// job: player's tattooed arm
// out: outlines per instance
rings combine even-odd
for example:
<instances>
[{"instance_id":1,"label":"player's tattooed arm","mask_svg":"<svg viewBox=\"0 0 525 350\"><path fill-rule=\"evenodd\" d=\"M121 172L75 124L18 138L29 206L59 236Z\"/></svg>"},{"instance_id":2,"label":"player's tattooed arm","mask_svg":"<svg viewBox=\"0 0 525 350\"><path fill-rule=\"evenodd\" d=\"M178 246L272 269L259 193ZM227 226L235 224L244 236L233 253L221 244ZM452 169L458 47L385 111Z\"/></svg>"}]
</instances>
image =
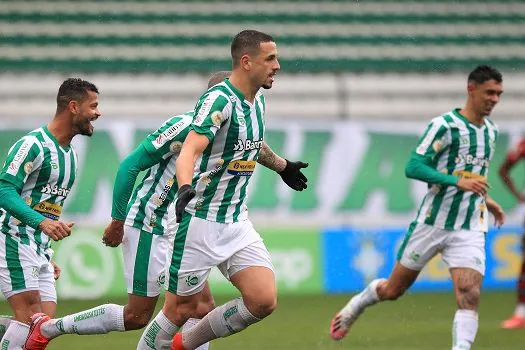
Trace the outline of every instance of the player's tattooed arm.
<instances>
[{"instance_id":1,"label":"player's tattooed arm","mask_svg":"<svg viewBox=\"0 0 525 350\"><path fill-rule=\"evenodd\" d=\"M257 162L262 165L266 167L279 173L285 169L286 165L286 160L277 155L263 140L262 145Z\"/></svg>"}]
</instances>

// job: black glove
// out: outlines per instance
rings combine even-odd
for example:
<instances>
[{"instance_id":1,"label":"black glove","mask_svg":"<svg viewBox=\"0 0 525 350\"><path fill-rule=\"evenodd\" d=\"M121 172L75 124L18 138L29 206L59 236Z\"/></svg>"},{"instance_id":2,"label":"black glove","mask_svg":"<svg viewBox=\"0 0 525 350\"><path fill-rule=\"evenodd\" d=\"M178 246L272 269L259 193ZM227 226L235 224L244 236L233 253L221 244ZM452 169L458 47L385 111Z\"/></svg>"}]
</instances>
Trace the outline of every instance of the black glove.
<instances>
[{"instance_id":1,"label":"black glove","mask_svg":"<svg viewBox=\"0 0 525 350\"><path fill-rule=\"evenodd\" d=\"M196 193L192 186L188 184L182 186L178 189L177 196L177 200L175 206L176 222L179 223L181 222L183 213L185 208L190 201L195 197Z\"/></svg>"},{"instance_id":2,"label":"black glove","mask_svg":"<svg viewBox=\"0 0 525 350\"><path fill-rule=\"evenodd\" d=\"M300 161L292 162L286 159L286 166L284 170L278 173L281 177L284 182L291 188L297 191L301 191L307 188L307 183L306 185L307 180L306 176L301 172L301 169L308 167L309 163L304 163Z\"/></svg>"}]
</instances>

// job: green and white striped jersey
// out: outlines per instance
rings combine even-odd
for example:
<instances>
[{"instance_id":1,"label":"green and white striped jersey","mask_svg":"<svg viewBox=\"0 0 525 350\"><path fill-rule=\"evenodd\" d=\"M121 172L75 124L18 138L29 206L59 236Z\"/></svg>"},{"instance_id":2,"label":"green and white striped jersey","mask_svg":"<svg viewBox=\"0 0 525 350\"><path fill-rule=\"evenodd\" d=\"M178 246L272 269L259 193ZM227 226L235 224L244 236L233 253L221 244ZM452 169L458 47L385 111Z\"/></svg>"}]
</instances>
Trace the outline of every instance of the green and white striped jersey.
<instances>
[{"instance_id":1,"label":"green and white striped jersey","mask_svg":"<svg viewBox=\"0 0 525 350\"><path fill-rule=\"evenodd\" d=\"M62 147L45 126L29 133L16 142L9 151L1 173L0 179L11 183L21 190L20 194L27 204L45 217L55 220L59 219L66 199L71 190L76 176L78 160L73 146ZM0 220L2 233L18 238L20 243L32 245L39 254L46 254L50 244L48 236L39 230L26 225L13 217L5 210L0 208Z\"/></svg>"},{"instance_id":2,"label":"green and white striped jersey","mask_svg":"<svg viewBox=\"0 0 525 350\"><path fill-rule=\"evenodd\" d=\"M495 150L495 143L498 136L498 127L486 117L483 125L479 127L469 122L467 118L459 114L459 108L433 119L415 149L415 153L431 158L436 170L446 174L452 174L461 177L474 178L487 177L490 162ZM465 192L454 186L444 186L432 185L429 189L419 209L416 221L447 230L458 230L462 229L487 232L489 217L484 198L472 192Z\"/></svg>"},{"instance_id":3,"label":"green and white striped jersey","mask_svg":"<svg viewBox=\"0 0 525 350\"><path fill-rule=\"evenodd\" d=\"M175 116L166 121L159 129L149 135L142 143L144 147L151 156L160 161L149 169L144 178L136 188L128 206L125 224L154 234L163 235L167 222L169 204L173 202L178 188L175 175L175 163L184 141L190 129L193 117L193 111L181 115Z\"/></svg>"},{"instance_id":4,"label":"green and white striped jersey","mask_svg":"<svg viewBox=\"0 0 525 350\"><path fill-rule=\"evenodd\" d=\"M240 91L227 80L213 87L201 96L196 106L192 129L199 134L207 136L210 143L196 163L192 184L197 194L188 205L186 211L199 218L222 223L229 223L246 220L248 216L246 204L247 198L247 186L254 171L259 152L262 145L264 133L264 122L265 102L262 92L258 92L253 103L248 102Z\"/></svg>"}]
</instances>

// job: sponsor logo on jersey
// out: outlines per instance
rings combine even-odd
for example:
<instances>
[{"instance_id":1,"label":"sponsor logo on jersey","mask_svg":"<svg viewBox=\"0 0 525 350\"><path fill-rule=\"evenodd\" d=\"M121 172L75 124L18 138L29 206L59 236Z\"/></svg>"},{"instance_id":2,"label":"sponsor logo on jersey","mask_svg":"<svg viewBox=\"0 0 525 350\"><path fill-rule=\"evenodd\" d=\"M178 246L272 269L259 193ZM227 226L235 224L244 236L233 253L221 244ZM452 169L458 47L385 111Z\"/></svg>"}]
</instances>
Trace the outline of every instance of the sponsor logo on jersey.
<instances>
[{"instance_id":1,"label":"sponsor logo on jersey","mask_svg":"<svg viewBox=\"0 0 525 350\"><path fill-rule=\"evenodd\" d=\"M12 161L9 166L9 169L14 172L17 172L22 162L26 157L30 149L30 144L26 142L24 142L19 149L15 155Z\"/></svg>"},{"instance_id":2,"label":"sponsor logo on jersey","mask_svg":"<svg viewBox=\"0 0 525 350\"><path fill-rule=\"evenodd\" d=\"M51 186L50 184L46 184L46 186L41 189L41 192L45 194L54 195L64 197L64 198L68 196L71 190L72 189L59 187L56 185Z\"/></svg>"},{"instance_id":3,"label":"sponsor logo on jersey","mask_svg":"<svg viewBox=\"0 0 525 350\"><path fill-rule=\"evenodd\" d=\"M263 140L257 140L253 141L253 140L246 139L245 141L241 140L237 140L237 141L234 145L233 150L236 151L249 151L262 148Z\"/></svg>"},{"instance_id":4,"label":"sponsor logo on jersey","mask_svg":"<svg viewBox=\"0 0 525 350\"><path fill-rule=\"evenodd\" d=\"M46 201L43 202L39 203L32 209L41 213L41 214L46 217L54 220L58 220L61 214L62 210L62 206L54 203L50 203Z\"/></svg>"},{"instance_id":5,"label":"sponsor logo on jersey","mask_svg":"<svg viewBox=\"0 0 525 350\"><path fill-rule=\"evenodd\" d=\"M171 179L168 179L162 191L163 192L158 195L156 194L152 196L151 202L156 206L161 206L167 198L169 193L173 186L175 182L174 178L169 178Z\"/></svg>"},{"instance_id":6,"label":"sponsor logo on jersey","mask_svg":"<svg viewBox=\"0 0 525 350\"><path fill-rule=\"evenodd\" d=\"M488 167L491 160L484 158L475 157L469 154L467 156L459 154L455 159L455 163L458 164L462 164L478 166Z\"/></svg>"},{"instance_id":7,"label":"sponsor logo on jersey","mask_svg":"<svg viewBox=\"0 0 525 350\"><path fill-rule=\"evenodd\" d=\"M175 137L185 128L185 124L184 120L181 120L174 124L164 131L157 136L153 142L154 146L157 148L159 148L164 145L167 141L171 140ZM170 151L171 149L171 144L170 146Z\"/></svg>"},{"instance_id":8,"label":"sponsor logo on jersey","mask_svg":"<svg viewBox=\"0 0 525 350\"><path fill-rule=\"evenodd\" d=\"M227 168L227 172L232 175L237 176L250 176L252 175L256 165L256 161L255 161L236 160L229 163Z\"/></svg>"},{"instance_id":9,"label":"sponsor logo on jersey","mask_svg":"<svg viewBox=\"0 0 525 350\"><path fill-rule=\"evenodd\" d=\"M224 164L224 159L219 159L216 164L215 166L208 175L203 177L201 181L207 185L211 182L211 178L215 176L222 168L222 167ZM209 179L209 183L208 181Z\"/></svg>"},{"instance_id":10,"label":"sponsor logo on jersey","mask_svg":"<svg viewBox=\"0 0 525 350\"><path fill-rule=\"evenodd\" d=\"M479 174L463 170L457 170L453 172L453 175L457 176L461 178L470 179L485 179L485 177Z\"/></svg>"},{"instance_id":11,"label":"sponsor logo on jersey","mask_svg":"<svg viewBox=\"0 0 525 350\"><path fill-rule=\"evenodd\" d=\"M205 99L202 103L198 112L193 121L193 124L200 126L205 119L208 115L210 111L214 101L212 100L214 99L209 96L205 98Z\"/></svg>"}]
</instances>

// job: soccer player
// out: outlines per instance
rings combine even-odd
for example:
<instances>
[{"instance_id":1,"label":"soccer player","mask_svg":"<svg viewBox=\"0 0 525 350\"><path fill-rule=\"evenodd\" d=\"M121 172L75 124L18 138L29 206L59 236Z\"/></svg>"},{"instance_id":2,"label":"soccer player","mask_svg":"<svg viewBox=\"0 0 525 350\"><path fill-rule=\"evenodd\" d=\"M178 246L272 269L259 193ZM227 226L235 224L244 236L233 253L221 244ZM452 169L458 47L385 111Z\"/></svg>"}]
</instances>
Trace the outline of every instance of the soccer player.
<instances>
[{"instance_id":1,"label":"soccer player","mask_svg":"<svg viewBox=\"0 0 525 350\"><path fill-rule=\"evenodd\" d=\"M517 290L518 298L516 308L513 315L508 319L502 322L501 327L503 328L510 329L525 328L525 233L522 236L522 263L517 285ZM521 203L525 202L525 194L518 191L512 179L509 174L510 170L518 163L518 161L525 158L525 137L523 137L515 147L508 151L507 156L500 168L499 171L500 176L509 190L515 197Z\"/></svg>"},{"instance_id":2,"label":"soccer player","mask_svg":"<svg viewBox=\"0 0 525 350\"><path fill-rule=\"evenodd\" d=\"M286 183L298 191L306 188L305 179L299 170L307 164L290 162L274 155L264 142L264 124L265 100L260 88L270 89L279 68L276 44L271 36L254 30L246 30L237 34L232 41L231 50L233 70L230 78L210 89L200 98L196 106L192 129L187 136L176 164L176 174L179 187L175 210L177 223L170 220L168 227L176 232L174 239L170 244L170 266L168 270L166 299L163 310L156 318L162 317L178 330L193 313L212 267L217 266L240 292L242 296L217 307L191 328L175 335L171 349L196 349L201 345L219 337L225 337L238 332L270 315L276 306L276 289L275 278L270 256L260 236L253 227L249 219L246 205L248 184L258 162L278 172ZM151 323L145 331L145 335L152 327Z\"/></svg>"},{"instance_id":3,"label":"soccer player","mask_svg":"<svg viewBox=\"0 0 525 350\"><path fill-rule=\"evenodd\" d=\"M26 344L26 349L45 349L49 340L61 335L74 333L82 335L95 334L104 334L111 331L125 331L143 328L151 318L163 283L169 237L165 229L169 213L168 207L175 197L177 185L174 180L175 162L184 140L189 131L193 116L192 112L170 118L160 128L150 135L138 146L136 150L121 163L115 182L113 197L112 221L106 229L103 239L106 245L116 247L122 242L128 294L128 304L124 306L109 304L103 305L58 319L50 319L41 315L34 316L35 324L41 324L33 328ZM142 345L146 349L162 349L162 338L168 347L175 331L165 323L162 328L155 326L155 331L162 332L156 339L149 333L145 334ZM195 317L201 318L215 307L208 285L206 284L196 309ZM218 72L211 77L208 84L209 88L223 81L232 72ZM138 186L132 191L139 172L148 170L147 174ZM191 317L185 324L184 328L190 327L199 320ZM206 343L199 349L207 349ZM161 318L156 322L164 322Z\"/></svg>"},{"instance_id":4,"label":"soccer player","mask_svg":"<svg viewBox=\"0 0 525 350\"><path fill-rule=\"evenodd\" d=\"M13 311L13 319L2 339L0 347L4 349L21 349L27 337L32 314L42 312L54 316L56 309L56 292L54 282L59 273L59 268L51 263L52 253L50 246L50 239L57 241L70 235L73 223L67 224L59 220L66 199L75 181L78 159L71 142L74 136L79 134L89 136L93 134L93 123L101 114L98 108L98 89L94 84L80 79L66 79L58 89L56 114L50 123L29 133L16 142L10 150L0 175L0 288L7 299Z\"/></svg>"},{"instance_id":5,"label":"soccer player","mask_svg":"<svg viewBox=\"0 0 525 350\"><path fill-rule=\"evenodd\" d=\"M459 108L433 119L416 146L406 167L406 176L428 183L429 189L419 209L416 219L410 225L398 253L398 260L389 278L373 280L361 293L356 295L335 315L330 328L331 337L336 340L342 339L367 307L385 300L396 300L412 285L427 262L438 253L442 254L443 260L448 266L452 277L458 309L453 322L453 350L470 349L478 328L478 308L482 280L485 270L485 235L488 229L489 212L493 214L497 225L502 225L505 218L502 208L486 194L489 187L487 180L488 167L494 153L498 130L495 124L487 118L499 100L503 91L501 74L494 68L483 65L475 68L468 77L467 89L468 97L464 108Z\"/></svg>"}]
</instances>

